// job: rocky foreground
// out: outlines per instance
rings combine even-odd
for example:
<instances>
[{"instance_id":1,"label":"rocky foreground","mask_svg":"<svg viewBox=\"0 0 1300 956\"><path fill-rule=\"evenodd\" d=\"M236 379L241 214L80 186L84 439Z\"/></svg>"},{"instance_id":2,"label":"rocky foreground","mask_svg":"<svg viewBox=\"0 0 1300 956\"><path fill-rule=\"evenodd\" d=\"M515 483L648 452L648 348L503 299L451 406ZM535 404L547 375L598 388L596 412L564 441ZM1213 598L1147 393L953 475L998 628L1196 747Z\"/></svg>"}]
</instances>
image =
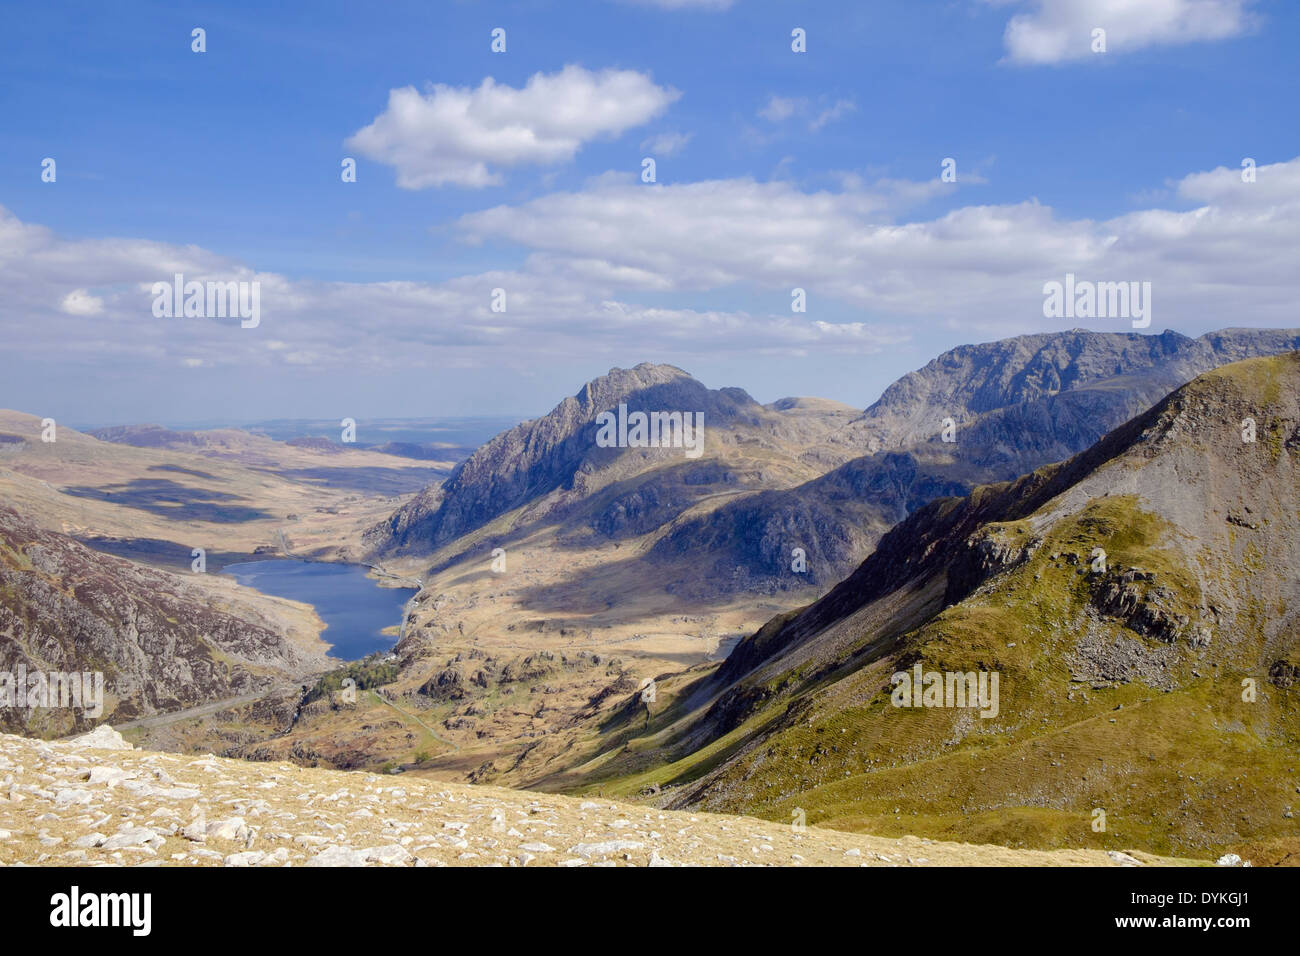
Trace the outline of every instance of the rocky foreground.
<instances>
[{"instance_id":1,"label":"rocky foreground","mask_svg":"<svg viewBox=\"0 0 1300 956\"><path fill-rule=\"evenodd\" d=\"M1042 852L938 842L916 838L888 839L779 824L743 817L663 811L639 806L488 787L136 750L105 725L80 738L58 743L0 734L0 864L80 865L315 866L405 865L410 866L648 866L700 865L719 866L1169 865L1181 862L1144 854L1078 850Z\"/></svg>"}]
</instances>

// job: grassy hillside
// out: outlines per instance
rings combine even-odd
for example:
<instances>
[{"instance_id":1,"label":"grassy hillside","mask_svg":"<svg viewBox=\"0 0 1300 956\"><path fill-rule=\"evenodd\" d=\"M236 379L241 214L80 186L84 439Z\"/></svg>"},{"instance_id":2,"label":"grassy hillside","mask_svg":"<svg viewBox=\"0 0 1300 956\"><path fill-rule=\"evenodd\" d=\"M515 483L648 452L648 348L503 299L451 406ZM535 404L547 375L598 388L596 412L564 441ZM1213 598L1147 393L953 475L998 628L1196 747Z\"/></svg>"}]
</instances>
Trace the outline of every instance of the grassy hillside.
<instances>
[{"instance_id":1,"label":"grassy hillside","mask_svg":"<svg viewBox=\"0 0 1300 956\"><path fill-rule=\"evenodd\" d=\"M661 680L656 717L608 721L596 757L542 781L548 787L622 795L654 793L665 803L789 820L798 808L810 821L840 828L1038 847L1122 845L1203 857L1242 843L1275 850L1294 834L1293 809L1300 805L1300 702L1296 684L1300 610L1300 353L1240 363L1206 374L1077 457L1014 482L932 504L895 529L854 576L808 609L778 618L739 647L726 667ZM970 708L892 706L890 676L919 664L925 672L997 672L1000 682L998 715L984 718ZM1242 421L1257 422L1257 442L1242 442Z\"/></svg>"}]
</instances>

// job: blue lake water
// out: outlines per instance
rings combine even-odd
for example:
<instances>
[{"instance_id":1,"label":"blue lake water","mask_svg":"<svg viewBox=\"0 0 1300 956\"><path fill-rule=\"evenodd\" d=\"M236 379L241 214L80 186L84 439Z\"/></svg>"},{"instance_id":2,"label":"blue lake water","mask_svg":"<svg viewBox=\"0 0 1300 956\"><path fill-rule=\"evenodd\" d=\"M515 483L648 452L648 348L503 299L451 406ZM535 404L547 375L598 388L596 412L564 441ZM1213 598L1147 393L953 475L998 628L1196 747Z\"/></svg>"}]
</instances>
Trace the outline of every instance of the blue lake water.
<instances>
[{"instance_id":1,"label":"blue lake water","mask_svg":"<svg viewBox=\"0 0 1300 956\"><path fill-rule=\"evenodd\" d=\"M386 627L400 624L404 605L414 594L414 590L379 587L364 566L283 559L228 564L220 573L232 575L242 584L268 594L300 601L312 605L326 626L320 637L331 645L331 655L350 662L393 646L396 638L380 633Z\"/></svg>"}]
</instances>

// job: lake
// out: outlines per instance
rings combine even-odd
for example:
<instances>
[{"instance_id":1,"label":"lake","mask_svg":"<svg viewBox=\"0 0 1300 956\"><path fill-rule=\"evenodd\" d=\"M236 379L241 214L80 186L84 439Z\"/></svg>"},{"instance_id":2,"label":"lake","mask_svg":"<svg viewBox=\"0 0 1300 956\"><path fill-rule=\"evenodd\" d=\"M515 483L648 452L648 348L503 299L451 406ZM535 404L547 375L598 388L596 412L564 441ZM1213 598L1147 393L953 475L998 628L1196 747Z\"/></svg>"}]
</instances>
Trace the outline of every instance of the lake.
<instances>
[{"instance_id":1,"label":"lake","mask_svg":"<svg viewBox=\"0 0 1300 956\"><path fill-rule=\"evenodd\" d=\"M412 589L383 588L367 575L367 568L360 565L276 559L227 565L221 572L235 577L239 583L265 593L311 604L326 626L320 637L331 645L330 653L337 658L349 661L360 659L371 653L392 648L396 638L381 633L384 628L401 623L404 606L414 593Z\"/></svg>"}]
</instances>

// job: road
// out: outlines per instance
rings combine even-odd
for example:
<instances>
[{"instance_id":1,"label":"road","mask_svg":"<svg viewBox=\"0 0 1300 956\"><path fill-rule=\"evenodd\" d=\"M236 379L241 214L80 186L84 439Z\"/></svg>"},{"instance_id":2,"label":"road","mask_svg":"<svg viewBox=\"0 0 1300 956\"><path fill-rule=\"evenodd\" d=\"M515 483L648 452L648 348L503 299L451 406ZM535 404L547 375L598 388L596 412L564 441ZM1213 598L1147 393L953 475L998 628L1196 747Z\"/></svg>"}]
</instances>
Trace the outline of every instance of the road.
<instances>
[{"instance_id":1,"label":"road","mask_svg":"<svg viewBox=\"0 0 1300 956\"><path fill-rule=\"evenodd\" d=\"M120 731L136 728L150 728L162 726L181 720L210 715L228 708L253 702L266 696L266 690L231 698L178 711L154 715L115 725L114 729Z\"/></svg>"}]
</instances>

